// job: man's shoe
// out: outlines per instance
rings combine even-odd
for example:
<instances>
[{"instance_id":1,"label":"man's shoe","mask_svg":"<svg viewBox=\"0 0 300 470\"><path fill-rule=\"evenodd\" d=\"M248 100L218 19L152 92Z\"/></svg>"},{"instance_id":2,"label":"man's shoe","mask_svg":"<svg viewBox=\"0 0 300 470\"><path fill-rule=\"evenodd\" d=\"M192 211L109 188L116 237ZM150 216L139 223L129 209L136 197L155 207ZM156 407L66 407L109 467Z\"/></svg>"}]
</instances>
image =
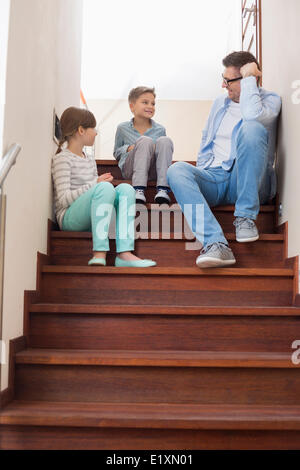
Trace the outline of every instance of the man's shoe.
<instances>
[{"instance_id":1,"label":"man's shoe","mask_svg":"<svg viewBox=\"0 0 300 470\"><path fill-rule=\"evenodd\" d=\"M236 229L236 240L241 243L246 242L252 242L256 241L259 237L259 234L256 226L254 221L252 219L243 217L237 217L233 223L235 225Z\"/></svg>"},{"instance_id":2,"label":"man's shoe","mask_svg":"<svg viewBox=\"0 0 300 470\"><path fill-rule=\"evenodd\" d=\"M167 190L161 189L159 189L154 199L154 202L157 204L162 204L167 203L168 205L171 201L171 200L168 194Z\"/></svg>"},{"instance_id":3,"label":"man's shoe","mask_svg":"<svg viewBox=\"0 0 300 470\"><path fill-rule=\"evenodd\" d=\"M135 192L136 200L136 204L146 204L146 199L145 195L144 190L140 189L136 189Z\"/></svg>"},{"instance_id":4,"label":"man's shoe","mask_svg":"<svg viewBox=\"0 0 300 470\"><path fill-rule=\"evenodd\" d=\"M225 244L221 242L217 242L203 248L200 253L196 261L196 265L200 268L221 267L232 265L236 263L236 261L231 249Z\"/></svg>"}]
</instances>

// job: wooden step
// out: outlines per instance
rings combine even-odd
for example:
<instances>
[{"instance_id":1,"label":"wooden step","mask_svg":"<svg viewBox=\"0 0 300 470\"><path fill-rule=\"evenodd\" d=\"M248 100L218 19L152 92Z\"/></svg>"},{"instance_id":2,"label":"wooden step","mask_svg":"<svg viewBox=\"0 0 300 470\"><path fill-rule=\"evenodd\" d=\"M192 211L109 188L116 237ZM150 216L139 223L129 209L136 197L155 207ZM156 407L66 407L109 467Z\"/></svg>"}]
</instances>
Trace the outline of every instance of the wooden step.
<instances>
[{"instance_id":1,"label":"wooden step","mask_svg":"<svg viewBox=\"0 0 300 470\"><path fill-rule=\"evenodd\" d=\"M300 406L261 406L221 405L165 404L150 403L140 404L124 403L120 404L112 403L96 403L42 402L38 401L24 402L15 400L0 412L0 425L50 426L65 427L63 426L86 427L121 428L211 429L270 430L300 430Z\"/></svg>"},{"instance_id":2,"label":"wooden step","mask_svg":"<svg viewBox=\"0 0 300 470\"><path fill-rule=\"evenodd\" d=\"M261 268L222 268L208 269L188 268L126 268L83 266L53 266L49 265L42 268L41 288L39 302L78 303L123 304L182 305L192 306L199 305L248 305L273 306L291 305L293 298L293 270L288 268L275 269Z\"/></svg>"},{"instance_id":3,"label":"wooden step","mask_svg":"<svg viewBox=\"0 0 300 470\"><path fill-rule=\"evenodd\" d=\"M232 449L300 449L300 408L296 406L272 406L204 405L181 404L83 403L24 402L14 401L0 413L0 431L1 449L6 450L80 450L89 450L164 449L195 449L199 450Z\"/></svg>"},{"instance_id":4,"label":"wooden step","mask_svg":"<svg viewBox=\"0 0 300 470\"><path fill-rule=\"evenodd\" d=\"M140 235L141 232L146 233L150 232L154 233L165 232L167 227L169 233L178 232L181 234L184 230L190 239L190 231L187 225L184 221L180 207L176 202L169 205L165 204L161 205L150 203L149 204L137 206L136 219L137 231ZM260 210L256 222L258 229L261 234L271 234L277 231L275 224L276 220L276 208L274 204L260 205ZM232 205L220 206L212 208L212 211L221 225L224 232L231 233L234 229L233 222L235 218L234 215L235 207ZM141 230L139 223L145 224L145 220L148 220L146 229ZM57 224L56 231L59 231Z\"/></svg>"},{"instance_id":5,"label":"wooden step","mask_svg":"<svg viewBox=\"0 0 300 470\"><path fill-rule=\"evenodd\" d=\"M267 208L259 211L264 215L262 216L258 216L257 222L257 226L260 232L269 233L273 233L275 229L275 206L271 204L262 206L261 207ZM213 208L213 212L221 225L224 231L229 232L232 230L232 223L234 219L233 215L234 209L233 204L228 206L219 206L218 210L214 210L217 208ZM149 181L145 194L147 202L147 208L150 206L158 206L154 203L154 199L156 194L156 182ZM111 183L116 186L123 183L132 184L131 180L120 180L116 179ZM175 205L176 207L176 200L174 194L170 191L169 196L171 200L171 207ZM139 204L137 207L138 209L143 208L143 204ZM167 205L161 205L167 208Z\"/></svg>"},{"instance_id":6,"label":"wooden step","mask_svg":"<svg viewBox=\"0 0 300 470\"><path fill-rule=\"evenodd\" d=\"M235 233L224 234L229 241L229 245L233 251L237 260L235 267L285 267L284 252L284 234L261 234L260 239L254 243L238 243L235 239ZM198 256L200 246L196 246L194 250L188 249L187 241L182 234L178 234L182 239L163 239L164 234L159 233L160 239L151 239L151 237L155 238L156 234L148 234L149 239L136 240L135 247L135 252L137 256L146 259L152 259L156 260L160 267L194 267L196 258ZM59 265L87 265L88 261L92 255L92 236L90 232L62 232L52 231L51 236L50 251L52 264ZM107 264L113 267L116 254L115 241L111 239L110 246L111 250L107 256Z\"/></svg>"},{"instance_id":7,"label":"wooden step","mask_svg":"<svg viewBox=\"0 0 300 470\"><path fill-rule=\"evenodd\" d=\"M40 365L82 365L95 366L100 365L104 366L151 367L175 367L236 368L279 368L286 369L291 368L296 369L297 365L292 364L290 351L286 353L278 352L274 353L266 352L206 351L178 351L174 350L168 351L164 350L156 351L101 350L47 349L27 349L16 354L15 359L15 364Z\"/></svg>"},{"instance_id":8,"label":"wooden step","mask_svg":"<svg viewBox=\"0 0 300 470\"><path fill-rule=\"evenodd\" d=\"M145 305L141 306L137 305L110 305L76 304L36 303L29 306L30 312L37 313L54 313L77 314L86 314L101 315L106 314L115 315L126 314L138 316L141 315L151 315L156 316L160 315L175 316L179 315L184 317L201 315L210 316L255 316L296 317L300 316L300 307L289 306L285 307L279 307L275 306L269 307L251 306L253 307L237 306L187 306L183 307L175 305L166 306L162 305Z\"/></svg>"},{"instance_id":9,"label":"wooden step","mask_svg":"<svg viewBox=\"0 0 300 470\"><path fill-rule=\"evenodd\" d=\"M98 173L99 175L107 172L110 172L114 178L121 179L122 179L122 174L120 169L118 166L118 162L114 159L109 159L103 160L97 159L96 162L98 169ZM190 164L194 165L197 163L194 161L189 161Z\"/></svg>"},{"instance_id":10,"label":"wooden step","mask_svg":"<svg viewBox=\"0 0 300 470\"><path fill-rule=\"evenodd\" d=\"M145 275L145 277L152 276L166 276L170 277L177 276L188 276L205 277L216 276L232 277L236 276L247 277L293 277L294 273L293 269L289 268L236 268L232 267L222 268L214 268L200 269L196 267L190 268L174 268L166 267L162 268L158 267L140 268L124 268L105 266L58 266L46 265L42 267L42 273L55 273L53 274L68 273L100 275L104 274L117 276L121 274L124 275Z\"/></svg>"},{"instance_id":11,"label":"wooden step","mask_svg":"<svg viewBox=\"0 0 300 470\"><path fill-rule=\"evenodd\" d=\"M96 160L97 167L99 175L110 172L114 178L121 179L122 179L122 174L120 169L116 160Z\"/></svg>"},{"instance_id":12,"label":"wooden step","mask_svg":"<svg viewBox=\"0 0 300 470\"><path fill-rule=\"evenodd\" d=\"M28 340L29 346L35 348L51 348L82 349L171 350L250 351L262 351L269 352L292 351L291 346L296 337L300 337L300 308L288 307L210 307L149 306L56 304L32 304L30 308L30 332Z\"/></svg>"},{"instance_id":13,"label":"wooden step","mask_svg":"<svg viewBox=\"0 0 300 470\"><path fill-rule=\"evenodd\" d=\"M155 403L234 404L245 405L249 404L266 405L300 405L300 367L293 365L290 353L240 353L180 351L76 351L42 350L42 351L18 353L15 368L15 396L17 400L33 401L108 402Z\"/></svg>"}]
</instances>

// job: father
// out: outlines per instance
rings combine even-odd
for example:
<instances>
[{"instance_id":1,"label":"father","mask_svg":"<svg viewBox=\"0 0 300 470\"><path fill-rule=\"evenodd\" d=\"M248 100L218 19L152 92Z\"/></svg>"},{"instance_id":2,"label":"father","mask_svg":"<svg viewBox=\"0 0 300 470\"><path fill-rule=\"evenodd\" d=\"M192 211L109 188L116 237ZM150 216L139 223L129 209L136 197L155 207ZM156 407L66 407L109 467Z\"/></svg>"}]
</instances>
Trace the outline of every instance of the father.
<instances>
[{"instance_id":1,"label":"father","mask_svg":"<svg viewBox=\"0 0 300 470\"><path fill-rule=\"evenodd\" d=\"M198 205L204 205L204 234L200 228L201 224L197 223L196 210L186 212L187 221L197 240L203 243L203 248L196 261L197 266L201 268L233 265L236 261L222 230L210 208L222 204L235 204L235 216L236 238L237 242L252 242L260 238L255 222L259 211L259 207L274 197L276 190L276 178L273 166L275 154L277 119L281 108L281 97L258 86L261 75L260 67L254 56L248 52L232 52L223 61L224 69L222 86L229 93L221 96L214 101L204 130L196 167L185 162L177 162L170 167L167 174L170 186L183 212L185 204L193 205L193 209Z\"/></svg>"}]
</instances>

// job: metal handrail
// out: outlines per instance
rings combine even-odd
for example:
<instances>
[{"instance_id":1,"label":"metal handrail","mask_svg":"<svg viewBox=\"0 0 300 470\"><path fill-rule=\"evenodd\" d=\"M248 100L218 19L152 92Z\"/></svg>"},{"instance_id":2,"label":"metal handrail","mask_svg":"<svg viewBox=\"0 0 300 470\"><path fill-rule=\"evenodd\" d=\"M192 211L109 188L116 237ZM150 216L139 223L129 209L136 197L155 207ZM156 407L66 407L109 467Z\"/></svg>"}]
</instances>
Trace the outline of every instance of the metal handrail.
<instances>
[{"instance_id":1,"label":"metal handrail","mask_svg":"<svg viewBox=\"0 0 300 470\"><path fill-rule=\"evenodd\" d=\"M9 149L5 155L0 161L0 188L1 188L11 168L16 162L17 157L21 149L21 147L19 144L15 143Z\"/></svg>"},{"instance_id":2,"label":"metal handrail","mask_svg":"<svg viewBox=\"0 0 300 470\"><path fill-rule=\"evenodd\" d=\"M21 149L21 145L14 143L9 149L2 159L0 161L0 349L2 345L3 319L3 290L4 268L4 253L5 231L6 202L6 196L2 194L2 186L11 168L16 162L17 157ZM1 377L1 365L5 359L2 356L2 348L0 351L0 379Z\"/></svg>"}]
</instances>

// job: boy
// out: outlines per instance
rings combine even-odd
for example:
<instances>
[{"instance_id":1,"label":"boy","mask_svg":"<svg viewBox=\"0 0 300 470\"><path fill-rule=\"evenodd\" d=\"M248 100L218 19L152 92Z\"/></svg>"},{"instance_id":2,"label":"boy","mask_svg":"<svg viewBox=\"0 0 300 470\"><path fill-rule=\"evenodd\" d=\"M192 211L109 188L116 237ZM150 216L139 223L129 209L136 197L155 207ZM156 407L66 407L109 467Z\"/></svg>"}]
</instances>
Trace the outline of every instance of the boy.
<instances>
[{"instance_id":1,"label":"boy","mask_svg":"<svg viewBox=\"0 0 300 470\"><path fill-rule=\"evenodd\" d=\"M154 88L138 87L131 90L128 98L130 109L134 116L131 121L122 123L118 126L115 139L114 156L118 161L122 174L125 179L132 179L132 184L136 192L136 203L146 203L145 191L148 180L157 180L157 193L154 200L157 204L170 203L170 198L168 194L169 188L167 181L167 171L172 162L173 146L171 139L166 136L166 131L164 127L152 120L155 112L155 100L156 96Z\"/></svg>"}]
</instances>

